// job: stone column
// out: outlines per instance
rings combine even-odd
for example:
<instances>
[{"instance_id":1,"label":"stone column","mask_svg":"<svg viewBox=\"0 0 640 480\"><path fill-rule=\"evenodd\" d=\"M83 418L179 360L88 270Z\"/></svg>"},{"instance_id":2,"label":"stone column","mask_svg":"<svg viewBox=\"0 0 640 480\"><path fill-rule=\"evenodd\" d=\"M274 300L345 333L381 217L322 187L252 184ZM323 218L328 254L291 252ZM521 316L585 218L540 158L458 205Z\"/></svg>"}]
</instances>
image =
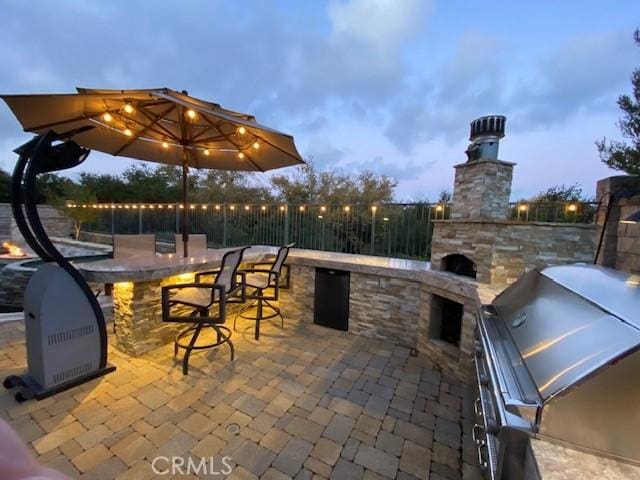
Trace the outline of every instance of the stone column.
<instances>
[{"instance_id":1,"label":"stone column","mask_svg":"<svg viewBox=\"0 0 640 480\"><path fill-rule=\"evenodd\" d=\"M451 211L451 220L466 219L482 220L481 219L505 220L509 219L509 203L514 163L491 159L481 159L455 165L455 180Z\"/></svg>"},{"instance_id":2,"label":"stone column","mask_svg":"<svg viewBox=\"0 0 640 480\"><path fill-rule=\"evenodd\" d=\"M619 175L605 178L597 181L596 200L600 203L596 219L598 230L596 238L596 252L600 242L601 244L597 264L616 269L617 264L619 225L621 218L620 201L629 198L640 193L640 176ZM609 216L606 220L607 212L609 210Z\"/></svg>"}]
</instances>

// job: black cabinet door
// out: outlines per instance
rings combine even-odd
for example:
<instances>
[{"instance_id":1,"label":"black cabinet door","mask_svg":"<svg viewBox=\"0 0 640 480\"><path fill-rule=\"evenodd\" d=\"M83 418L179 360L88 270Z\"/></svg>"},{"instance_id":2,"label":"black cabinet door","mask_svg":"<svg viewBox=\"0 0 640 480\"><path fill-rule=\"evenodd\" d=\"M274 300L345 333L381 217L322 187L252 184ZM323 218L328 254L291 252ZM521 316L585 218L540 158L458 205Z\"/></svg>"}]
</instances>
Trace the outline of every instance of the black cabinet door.
<instances>
[{"instance_id":1,"label":"black cabinet door","mask_svg":"<svg viewBox=\"0 0 640 480\"><path fill-rule=\"evenodd\" d=\"M314 323L339 330L348 331L349 303L349 286L350 276L349 272L337 270L320 268L316 268L315 281L314 318Z\"/></svg>"}]
</instances>

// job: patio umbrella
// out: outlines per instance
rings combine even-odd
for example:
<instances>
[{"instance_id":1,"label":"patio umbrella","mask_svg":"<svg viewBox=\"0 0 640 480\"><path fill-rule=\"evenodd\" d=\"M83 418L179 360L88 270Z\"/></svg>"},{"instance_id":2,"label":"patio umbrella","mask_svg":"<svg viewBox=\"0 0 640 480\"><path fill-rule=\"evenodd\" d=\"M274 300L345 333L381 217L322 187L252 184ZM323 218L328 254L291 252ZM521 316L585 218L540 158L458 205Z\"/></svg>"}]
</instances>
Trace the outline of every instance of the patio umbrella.
<instances>
[{"instance_id":1,"label":"patio umbrella","mask_svg":"<svg viewBox=\"0 0 640 480\"><path fill-rule=\"evenodd\" d=\"M182 201L184 208L181 225L184 247L184 257L188 256L188 218L187 178L189 167L226 170L262 171L304 163L296 149L293 137L259 124L253 116L224 109L218 104L208 102L189 96L186 91L179 92L165 88L138 90L105 90L78 88L76 94L51 94L5 95L0 96L7 104L26 131L42 135L51 130L59 133L89 126L93 127L75 135L73 140L81 146L118 156L122 156L148 161L182 166Z\"/></svg>"}]
</instances>

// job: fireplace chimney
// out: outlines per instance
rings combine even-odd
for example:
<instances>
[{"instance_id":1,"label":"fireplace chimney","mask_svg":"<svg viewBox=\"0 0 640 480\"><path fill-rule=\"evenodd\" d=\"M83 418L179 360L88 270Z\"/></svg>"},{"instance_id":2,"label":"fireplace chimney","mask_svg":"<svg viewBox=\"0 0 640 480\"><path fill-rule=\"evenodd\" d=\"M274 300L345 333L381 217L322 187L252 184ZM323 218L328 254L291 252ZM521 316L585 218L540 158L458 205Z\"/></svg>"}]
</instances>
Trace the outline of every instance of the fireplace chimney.
<instances>
[{"instance_id":1,"label":"fireplace chimney","mask_svg":"<svg viewBox=\"0 0 640 480\"><path fill-rule=\"evenodd\" d=\"M470 139L471 143L466 151L468 162L480 160L498 160L498 154L499 140L505 136L505 129L506 117L501 115L491 115L478 118L470 123Z\"/></svg>"}]
</instances>

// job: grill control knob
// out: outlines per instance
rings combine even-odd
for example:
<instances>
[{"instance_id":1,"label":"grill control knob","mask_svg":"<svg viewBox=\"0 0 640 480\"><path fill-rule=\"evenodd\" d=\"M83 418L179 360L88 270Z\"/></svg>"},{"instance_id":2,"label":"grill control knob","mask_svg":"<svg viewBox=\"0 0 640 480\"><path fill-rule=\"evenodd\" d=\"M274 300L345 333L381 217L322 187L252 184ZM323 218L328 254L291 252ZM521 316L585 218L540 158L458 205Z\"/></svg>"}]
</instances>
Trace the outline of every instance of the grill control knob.
<instances>
[{"instance_id":1,"label":"grill control knob","mask_svg":"<svg viewBox=\"0 0 640 480\"><path fill-rule=\"evenodd\" d=\"M494 435L498 433L498 428L497 423L492 419L488 419L487 417L486 422L486 432L492 435Z\"/></svg>"},{"instance_id":2,"label":"grill control knob","mask_svg":"<svg viewBox=\"0 0 640 480\"><path fill-rule=\"evenodd\" d=\"M488 376L484 374L480 374L479 379L479 381L480 385L485 386L486 386L489 384L489 380Z\"/></svg>"},{"instance_id":3,"label":"grill control knob","mask_svg":"<svg viewBox=\"0 0 640 480\"><path fill-rule=\"evenodd\" d=\"M481 357L483 352L482 346L481 346L478 342L475 347L475 353L476 357Z\"/></svg>"}]
</instances>

